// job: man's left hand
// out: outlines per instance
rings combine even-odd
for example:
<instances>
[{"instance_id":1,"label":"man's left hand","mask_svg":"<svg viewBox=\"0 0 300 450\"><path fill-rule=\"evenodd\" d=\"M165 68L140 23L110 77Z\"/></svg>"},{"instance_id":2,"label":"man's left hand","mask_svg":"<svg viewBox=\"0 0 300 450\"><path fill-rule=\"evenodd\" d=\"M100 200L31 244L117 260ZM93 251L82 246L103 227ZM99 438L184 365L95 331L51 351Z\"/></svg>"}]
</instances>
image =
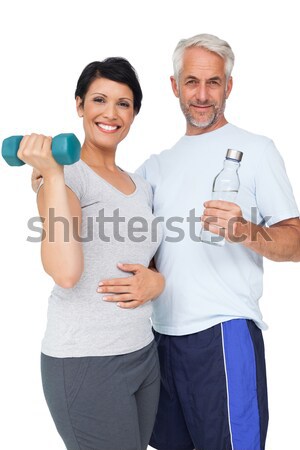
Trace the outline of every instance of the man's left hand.
<instances>
[{"instance_id":1,"label":"man's left hand","mask_svg":"<svg viewBox=\"0 0 300 450\"><path fill-rule=\"evenodd\" d=\"M201 220L204 224L204 228L218 235L224 236L226 240L233 243L246 241L248 234L248 227L249 223L243 217L241 209L237 204L230 202L219 200L211 200L204 203L205 208Z\"/></svg>"},{"instance_id":2,"label":"man's left hand","mask_svg":"<svg viewBox=\"0 0 300 450\"><path fill-rule=\"evenodd\" d=\"M113 295L105 295L102 299L108 302L116 302L119 307L128 309L137 307L142 305L148 301L156 298L164 290L164 278L160 273L155 270L150 269L140 264L118 264L118 268L124 271L133 273L133 276L122 278L118 278L106 280L102 280L98 287L97 292L102 293L115 294Z\"/></svg>"}]
</instances>

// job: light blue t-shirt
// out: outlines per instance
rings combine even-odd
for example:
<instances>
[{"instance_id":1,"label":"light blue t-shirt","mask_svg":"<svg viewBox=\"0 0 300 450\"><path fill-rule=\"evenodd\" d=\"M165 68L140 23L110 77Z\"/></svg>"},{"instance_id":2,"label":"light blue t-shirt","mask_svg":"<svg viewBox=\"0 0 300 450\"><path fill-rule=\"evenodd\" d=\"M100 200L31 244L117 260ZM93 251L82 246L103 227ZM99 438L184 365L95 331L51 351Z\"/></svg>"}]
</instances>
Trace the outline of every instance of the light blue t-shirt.
<instances>
[{"instance_id":1,"label":"light blue t-shirt","mask_svg":"<svg viewBox=\"0 0 300 450\"><path fill-rule=\"evenodd\" d=\"M153 204L155 216L160 217L164 227L164 239L156 255L156 268L166 277L166 287L162 295L154 302L153 323L154 329L163 334L176 335L185 335L203 330L222 322L238 318L253 319L262 330L266 328L259 306L259 300L262 294L263 268L263 258L241 244L231 244L227 242L222 248L199 242L198 238L200 231L200 217L203 212L203 203L211 198L212 183L217 173L222 169L227 148L243 151L243 159L239 170L240 188L236 201L241 207L244 218L256 223L264 223L269 226L288 218L299 217L299 213L281 156L270 139L250 133L230 124L226 125L214 131L195 136L183 136L172 148L157 155L153 155L136 171L152 184L154 197Z\"/></svg>"}]
</instances>

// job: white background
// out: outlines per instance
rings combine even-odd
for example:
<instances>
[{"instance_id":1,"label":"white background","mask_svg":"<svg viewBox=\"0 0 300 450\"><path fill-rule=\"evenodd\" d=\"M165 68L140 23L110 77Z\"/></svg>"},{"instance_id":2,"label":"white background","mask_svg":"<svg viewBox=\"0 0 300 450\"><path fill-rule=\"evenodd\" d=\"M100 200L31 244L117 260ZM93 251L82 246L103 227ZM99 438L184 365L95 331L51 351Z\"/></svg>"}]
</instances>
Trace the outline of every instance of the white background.
<instances>
[{"instance_id":1,"label":"white background","mask_svg":"<svg viewBox=\"0 0 300 450\"><path fill-rule=\"evenodd\" d=\"M300 200L299 153L299 22L294 1L213 1L109 1L11 1L0 7L1 69L1 120L0 141L9 135L37 132L53 135L63 132L75 132L82 141L81 123L75 112L73 95L78 76L87 63L110 56L126 56L138 71L144 94L143 107L128 137L119 149L118 164L128 170L133 170L148 156L172 145L184 132L184 120L169 85L169 76L172 72L171 55L179 39L205 32L215 34L229 42L235 52L234 87L227 105L226 119L251 131L272 137L283 156L298 204ZM27 242L27 220L37 214L34 195L30 187L30 167L10 168L0 159L1 230L0 337L1 350L0 391L1 426L0 447L6 450L63 450L64 446L54 427L42 394L39 366L40 344L45 325L47 300L53 282L42 270L39 255L39 245ZM265 320L271 328L265 333L269 387L270 419L267 450L291 450L299 445L299 350L298 316L299 312L299 264L265 262L265 287L261 305Z\"/></svg>"}]
</instances>

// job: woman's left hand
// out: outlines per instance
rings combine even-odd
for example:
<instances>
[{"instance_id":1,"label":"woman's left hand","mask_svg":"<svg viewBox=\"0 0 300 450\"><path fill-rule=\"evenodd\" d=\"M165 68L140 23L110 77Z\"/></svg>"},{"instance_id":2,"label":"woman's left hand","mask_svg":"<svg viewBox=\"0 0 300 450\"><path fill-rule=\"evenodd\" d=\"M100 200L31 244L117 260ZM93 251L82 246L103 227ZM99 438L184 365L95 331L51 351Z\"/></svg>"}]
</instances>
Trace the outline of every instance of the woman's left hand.
<instances>
[{"instance_id":1,"label":"woman's left hand","mask_svg":"<svg viewBox=\"0 0 300 450\"><path fill-rule=\"evenodd\" d=\"M41 185L42 178L43 178L41 174L37 169L33 168L32 174L31 177L31 185L34 192L37 193L40 183Z\"/></svg>"},{"instance_id":2,"label":"woman's left hand","mask_svg":"<svg viewBox=\"0 0 300 450\"><path fill-rule=\"evenodd\" d=\"M164 288L165 282L163 275L162 275L154 269L150 269L140 264L118 264L118 268L124 271L133 273L133 276L122 278L118 278L106 280L102 280L99 284L97 292L112 294L114 295L105 295L102 299L108 302L116 302L119 307L128 309L137 307L142 305L148 301L154 299L161 294Z\"/></svg>"}]
</instances>

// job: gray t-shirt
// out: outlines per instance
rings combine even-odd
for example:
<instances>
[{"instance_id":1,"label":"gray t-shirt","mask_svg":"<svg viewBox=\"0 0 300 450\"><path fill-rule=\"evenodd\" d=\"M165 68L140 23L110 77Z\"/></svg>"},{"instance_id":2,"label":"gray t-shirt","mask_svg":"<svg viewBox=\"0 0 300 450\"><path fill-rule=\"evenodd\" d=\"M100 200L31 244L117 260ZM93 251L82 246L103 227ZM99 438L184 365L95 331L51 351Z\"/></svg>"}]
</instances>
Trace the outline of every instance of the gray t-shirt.
<instances>
[{"instance_id":1,"label":"gray t-shirt","mask_svg":"<svg viewBox=\"0 0 300 450\"><path fill-rule=\"evenodd\" d=\"M124 194L103 179L81 160L70 166L64 166L65 184L79 197L82 210L82 219L81 236L84 254L84 271L80 280L75 287L67 289L55 285L49 298L47 328L42 344L42 352L48 356L58 357L106 356L133 352L149 344L153 338L150 319L152 311L151 301L134 309L122 309L114 303L102 301L103 294L97 293L98 283L103 279L126 277L132 275L117 268L117 262L148 265L157 249L162 238L162 230L158 228L156 233L152 233L152 191L150 186L143 178L136 174L129 174L137 187L131 195Z\"/></svg>"}]
</instances>

